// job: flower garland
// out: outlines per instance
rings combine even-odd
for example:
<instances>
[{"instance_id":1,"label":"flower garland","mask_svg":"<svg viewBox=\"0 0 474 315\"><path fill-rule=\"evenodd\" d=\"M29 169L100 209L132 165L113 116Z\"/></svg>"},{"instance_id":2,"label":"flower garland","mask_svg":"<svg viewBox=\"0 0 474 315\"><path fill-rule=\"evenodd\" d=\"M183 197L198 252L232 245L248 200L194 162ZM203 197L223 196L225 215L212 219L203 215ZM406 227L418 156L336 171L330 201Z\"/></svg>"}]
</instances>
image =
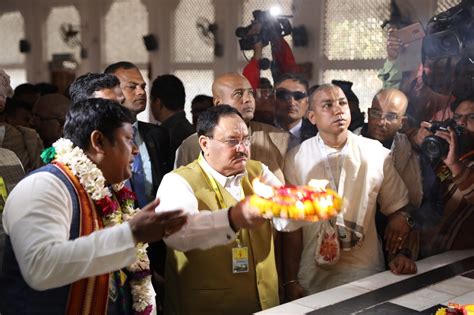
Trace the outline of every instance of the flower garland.
<instances>
[{"instance_id":1,"label":"flower garland","mask_svg":"<svg viewBox=\"0 0 474 315\"><path fill-rule=\"evenodd\" d=\"M135 194L127 188L121 183L112 186L113 194L105 185L106 182L101 170L93 163L79 147L74 146L69 139L61 138L54 143L52 147L44 151L41 156L46 163L54 160L67 166L78 179L101 213L104 226L109 227L116 225L129 220L135 216L140 210L134 208ZM136 246L137 250L137 260L126 268L132 273L130 284L134 314L147 315L152 312L154 296L151 290L151 273L149 265L150 263L146 251L148 244L139 242Z\"/></svg>"}]
</instances>

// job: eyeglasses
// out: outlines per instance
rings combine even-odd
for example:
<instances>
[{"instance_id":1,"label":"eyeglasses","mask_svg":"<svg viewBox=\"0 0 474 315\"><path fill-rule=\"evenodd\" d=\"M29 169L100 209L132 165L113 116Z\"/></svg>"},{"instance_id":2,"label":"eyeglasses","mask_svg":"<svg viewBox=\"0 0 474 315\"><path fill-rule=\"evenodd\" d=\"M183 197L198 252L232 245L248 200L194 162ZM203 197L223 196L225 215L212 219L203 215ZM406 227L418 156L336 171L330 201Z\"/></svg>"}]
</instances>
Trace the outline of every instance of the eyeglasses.
<instances>
[{"instance_id":1,"label":"eyeglasses","mask_svg":"<svg viewBox=\"0 0 474 315\"><path fill-rule=\"evenodd\" d=\"M368 113L370 118L379 120L384 119L389 122L393 122L399 119L401 117L397 114L392 112L384 113L383 112L376 109L370 108L369 107Z\"/></svg>"},{"instance_id":2,"label":"eyeglasses","mask_svg":"<svg viewBox=\"0 0 474 315\"><path fill-rule=\"evenodd\" d=\"M457 122L459 122L462 121L465 117L466 121L474 121L474 113L469 113L464 115L455 113L453 116L453 119Z\"/></svg>"},{"instance_id":3,"label":"eyeglasses","mask_svg":"<svg viewBox=\"0 0 474 315\"><path fill-rule=\"evenodd\" d=\"M275 97L280 100L285 101L290 101L292 97L296 101L302 100L303 98L307 97L307 94L305 92L297 91L290 91L286 89L284 89L280 88L282 89L277 89L275 92Z\"/></svg>"},{"instance_id":4,"label":"eyeglasses","mask_svg":"<svg viewBox=\"0 0 474 315\"><path fill-rule=\"evenodd\" d=\"M251 143L252 139L252 137L250 136L245 137L241 140L237 139L230 139L222 140L209 136L208 138L215 140L224 144L232 148L242 145L246 147L249 147Z\"/></svg>"}]
</instances>

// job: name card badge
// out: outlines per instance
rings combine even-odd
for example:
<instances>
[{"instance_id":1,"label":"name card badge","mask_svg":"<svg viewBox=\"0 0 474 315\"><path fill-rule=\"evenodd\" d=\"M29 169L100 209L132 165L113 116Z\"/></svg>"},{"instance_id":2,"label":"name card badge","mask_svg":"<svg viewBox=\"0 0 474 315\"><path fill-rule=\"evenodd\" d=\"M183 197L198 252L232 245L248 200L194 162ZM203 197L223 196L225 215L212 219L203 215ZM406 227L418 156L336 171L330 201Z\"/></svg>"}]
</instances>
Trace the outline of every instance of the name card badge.
<instances>
[{"instance_id":1,"label":"name card badge","mask_svg":"<svg viewBox=\"0 0 474 315\"><path fill-rule=\"evenodd\" d=\"M236 248L232 248L232 269L233 273L244 273L249 271L249 270L248 247L234 247Z\"/></svg>"}]
</instances>

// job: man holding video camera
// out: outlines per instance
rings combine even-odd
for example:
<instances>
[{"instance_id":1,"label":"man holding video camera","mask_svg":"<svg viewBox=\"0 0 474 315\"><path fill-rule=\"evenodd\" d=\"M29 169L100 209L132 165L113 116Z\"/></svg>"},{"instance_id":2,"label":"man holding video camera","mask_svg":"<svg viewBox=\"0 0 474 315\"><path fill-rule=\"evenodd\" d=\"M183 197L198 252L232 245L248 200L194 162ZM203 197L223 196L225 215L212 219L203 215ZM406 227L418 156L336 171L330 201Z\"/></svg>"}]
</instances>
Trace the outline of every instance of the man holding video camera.
<instances>
[{"instance_id":1,"label":"man holding video camera","mask_svg":"<svg viewBox=\"0 0 474 315\"><path fill-rule=\"evenodd\" d=\"M273 80L276 81L282 74L298 72L299 68L296 64L291 48L283 37L292 33L292 28L288 19L284 17L274 16L267 11L256 10L252 13L254 18L251 24L245 27L240 27L236 29L236 34L239 38L239 44L242 51L253 50L253 56L243 70L243 74L249 81L252 87L255 91L256 101L255 120L261 122L272 124L274 123L274 96L271 84L264 84L265 78L260 77L260 71L271 68ZM267 58L263 58L263 48L269 44L271 45L272 62Z\"/></svg>"},{"instance_id":2,"label":"man holding video camera","mask_svg":"<svg viewBox=\"0 0 474 315\"><path fill-rule=\"evenodd\" d=\"M471 230L474 222L474 94L457 99L451 106L454 124L449 121L427 123L421 122L421 129L425 132L420 132L419 136L425 135L422 144L422 154L431 157L432 162L438 164L434 168L436 176L435 188L441 199L441 213L433 213L439 216L439 222L434 226L428 226L422 227L421 246L421 256L426 257L444 251L465 249L474 247L474 235ZM436 156L437 151L440 155Z\"/></svg>"}]
</instances>

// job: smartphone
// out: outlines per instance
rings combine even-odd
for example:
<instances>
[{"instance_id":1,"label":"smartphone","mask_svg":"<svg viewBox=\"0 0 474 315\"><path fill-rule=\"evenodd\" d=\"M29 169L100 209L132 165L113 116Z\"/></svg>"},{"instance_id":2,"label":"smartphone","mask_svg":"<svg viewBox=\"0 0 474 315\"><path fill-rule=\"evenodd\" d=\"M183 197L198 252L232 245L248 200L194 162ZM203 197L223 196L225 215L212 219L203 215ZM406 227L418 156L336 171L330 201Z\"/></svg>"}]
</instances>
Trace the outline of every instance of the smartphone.
<instances>
[{"instance_id":1,"label":"smartphone","mask_svg":"<svg viewBox=\"0 0 474 315\"><path fill-rule=\"evenodd\" d=\"M422 39L425 35L425 33L422 25L418 22L405 27L398 30L394 31L393 35L394 35L400 39L403 44L407 44L417 40Z\"/></svg>"}]
</instances>

